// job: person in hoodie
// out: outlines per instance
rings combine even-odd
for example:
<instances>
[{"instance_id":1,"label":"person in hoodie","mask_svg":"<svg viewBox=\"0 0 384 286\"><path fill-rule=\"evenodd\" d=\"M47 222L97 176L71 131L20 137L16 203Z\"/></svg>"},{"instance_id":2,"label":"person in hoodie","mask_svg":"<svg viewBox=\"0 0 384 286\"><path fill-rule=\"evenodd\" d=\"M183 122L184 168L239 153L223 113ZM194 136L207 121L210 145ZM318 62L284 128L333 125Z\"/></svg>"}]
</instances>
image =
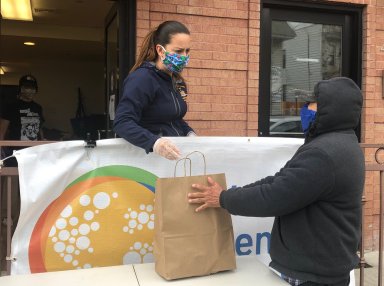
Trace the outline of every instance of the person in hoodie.
<instances>
[{"instance_id":1,"label":"person in hoodie","mask_svg":"<svg viewBox=\"0 0 384 286\"><path fill-rule=\"evenodd\" d=\"M183 119L187 111L187 105L186 101L187 93L186 83L180 73L188 63L190 47L190 33L186 26L176 21L167 21L162 23L145 37L138 59L124 82L123 95L117 107L114 123L114 130L116 134L134 145L143 148L147 153L152 152L171 160L179 159L180 151L172 141L163 137L182 136L192 136L197 134Z\"/></svg>"},{"instance_id":2,"label":"person in hoodie","mask_svg":"<svg viewBox=\"0 0 384 286\"><path fill-rule=\"evenodd\" d=\"M292 285L329 285L340 286L349 285L349 274L359 262L357 253L361 232L361 218L362 212L361 199L364 185L365 173L364 157L354 130L359 124L362 106L362 94L357 85L349 78L340 77L318 82L315 86L313 99L308 102L301 111L302 123L306 137L304 143L282 169L273 176L267 177L246 186L225 190L209 177L207 186L193 183L192 187L200 191L188 194L189 202L193 204L202 204L195 210L199 212L211 207L222 207L232 214L245 216L262 217L275 216L271 237L270 255L271 259L270 267L281 275L281 277Z\"/></svg>"}]
</instances>

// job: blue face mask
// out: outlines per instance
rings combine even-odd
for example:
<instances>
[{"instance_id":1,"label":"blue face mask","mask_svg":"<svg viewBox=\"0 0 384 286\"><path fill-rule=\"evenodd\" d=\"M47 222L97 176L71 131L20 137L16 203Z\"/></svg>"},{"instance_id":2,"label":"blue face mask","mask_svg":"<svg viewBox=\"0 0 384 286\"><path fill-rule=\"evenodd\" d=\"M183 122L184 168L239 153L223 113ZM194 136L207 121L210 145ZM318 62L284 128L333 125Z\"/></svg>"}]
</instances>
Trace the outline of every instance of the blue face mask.
<instances>
[{"instance_id":1,"label":"blue face mask","mask_svg":"<svg viewBox=\"0 0 384 286\"><path fill-rule=\"evenodd\" d=\"M315 120L316 115L316 111L310 110L308 108L308 103L302 107L302 108L300 112L302 128L305 134L307 135L308 132L312 122Z\"/></svg>"}]
</instances>

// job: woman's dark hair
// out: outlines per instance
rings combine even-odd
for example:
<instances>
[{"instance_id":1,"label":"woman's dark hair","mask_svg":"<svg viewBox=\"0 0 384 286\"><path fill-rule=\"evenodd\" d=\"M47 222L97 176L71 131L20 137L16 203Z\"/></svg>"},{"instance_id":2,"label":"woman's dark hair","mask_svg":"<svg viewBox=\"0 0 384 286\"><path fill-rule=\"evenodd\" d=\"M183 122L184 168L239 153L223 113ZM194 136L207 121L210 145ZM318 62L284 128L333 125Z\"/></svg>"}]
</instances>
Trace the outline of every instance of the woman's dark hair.
<instances>
[{"instance_id":1,"label":"woman's dark hair","mask_svg":"<svg viewBox=\"0 0 384 286\"><path fill-rule=\"evenodd\" d=\"M173 35L181 33L190 35L190 33L187 27L181 23L177 21L166 21L161 23L158 27L149 32L144 39L141 47L139 55L135 64L132 68L130 72L134 71L142 65L144 61L156 61L158 56L156 49L156 45L159 44L165 47L165 45L169 44L170 40Z\"/></svg>"}]
</instances>

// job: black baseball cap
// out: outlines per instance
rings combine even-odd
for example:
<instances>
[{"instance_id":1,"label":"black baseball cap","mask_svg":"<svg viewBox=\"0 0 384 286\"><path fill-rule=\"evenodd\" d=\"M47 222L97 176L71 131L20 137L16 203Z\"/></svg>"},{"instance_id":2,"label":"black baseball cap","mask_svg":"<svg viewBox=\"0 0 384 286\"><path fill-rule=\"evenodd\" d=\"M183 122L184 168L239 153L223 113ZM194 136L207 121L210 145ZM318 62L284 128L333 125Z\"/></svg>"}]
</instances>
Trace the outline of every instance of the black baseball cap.
<instances>
[{"instance_id":1,"label":"black baseball cap","mask_svg":"<svg viewBox=\"0 0 384 286\"><path fill-rule=\"evenodd\" d=\"M37 81L35 77L31 75L25 75L21 77L19 81L19 87L24 87L35 88L37 92L38 88Z\"/></svg>"}]
</instances>

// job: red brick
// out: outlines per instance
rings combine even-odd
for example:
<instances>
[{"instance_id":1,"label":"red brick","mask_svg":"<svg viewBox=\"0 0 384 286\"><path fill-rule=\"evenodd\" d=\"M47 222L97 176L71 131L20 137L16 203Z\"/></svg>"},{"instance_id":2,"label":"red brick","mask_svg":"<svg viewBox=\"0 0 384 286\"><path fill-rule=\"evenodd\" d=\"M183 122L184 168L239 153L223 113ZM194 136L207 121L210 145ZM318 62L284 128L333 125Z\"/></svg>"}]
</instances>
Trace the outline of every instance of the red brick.
<instances>
[{"instance_id":1,"label":"red brick","mask_svg":"<svg viewBox=\"0 0 384 286\"><path fill-rule=\"evenodd\" d=\"M232 10L239 10L236 1L226 1L218 0L214 0L212 1L208 1L212 3L213 1L213 8L218 8ZM242 9L240 10L245 10L243 9Z\"/></svg>"},{"instance_id":2,"label":"red brick","mask_svg":"<svg viewBox=\"0 0 384 286\"><path fill-rule=\"evenodd\" d=\"M241 129L239 130L245 129L245 122L243 121L217 121L213 121L211 125L212 128L217 129Z\"/></svg>"},{"instance_id":3,"label":"red brick","mask_svg":"<svg viewBox=\"0 0 384 286\"><path fill-rule=\"evenodd\" d=\"M193 85L188 88L188 92L191 94L211 94L212 92L212 87L210 86L197 86Z\"/></svg>"},{"instance_id":4,"label":"red brick","mask_svg":"<svg viewBox=\"0 0 384 286\"><path fill-rule=\"evenodd\" d=\"M188 106L188 110L189 112L198 111L202 112L207 111L212 111L212 104L210 103L189 103Z\"/></svg>"},{"instance_id":5,"label":"red brick","mask_svg":"<svg viewBox=\"0 0 384 286\"><path fill-rule=\"evenodd\" d=\"M176 11L181 14L189 14L200 15L204 15L203 12L204 9L201 7L196 7L188 6L178 5Z\"/></svg>"},{"instance_id":6,"label":"red brick","mask_svg":"<svg viewBox=\"0 0 384 286\"><path fill-rule=\"evenodd\" d=\"M149 8L149 1L137 1L137 10L147 10L148 12Z\"/></svg>"},{"instance_id":7,"label":"red brick","mask_svg":"<svg viewBox=\"0 0 384 286\"><path fill-rule=\"evenodd\" d=\"M247 126L247 130L249 131L256 132L258 131L258 121L250 121L248 120ZM257 136L257 134L252 135L255 136ZM249 137L249 135L251 134L247 133Z\"/></svg>"},{"instance_id":8,"label":"red brick","mask_svg":"<svg viewBox=\"0 0 384 286\"><path fill-rule=\"evenodd\" d=\"M149 10L151 11L164 12L168 13L172 13L176 12L177 8L177 5L170 4L166 4L150 2L150 5Z\"/></svg>"},{"instance_id":9,"label":"red brick","mask_svg":"<svg viewBox=\"0 0 384 286\"><path fill-rule=\"evenodd\" d=\"M212 59L217 60L236 61L246 61L249 54L241 53L232 52L234 53L226 52L216 52L212 54Z\"/></svg>"},{"instance_id":10,"label":"red brick","mask_svg":"<svg viewBox=\"0 0 384 286\"><path fill-rule=\"evenodd\" d=\"M235 103L233 104L244 103L245 105L246 101L246 96L241 96L237 95L237 96L226 95L222 96L219 94L221 104L222 103Z\"/></svg>"},{"instance_id":11,"label":"red brick","mask_svg":"<svg viewBox=\"0 0 384 286\"><path fill-rule=\"evenodd\" d=\"M161 0L162 3L169 4L187 5L189 5L187 4L191 1L189 0Z\"/></svg>"},{"instance_id":12,"label":"red brick","mask_svg":"<svg viewBox=\"0 0 384 286\"><path fill-rule=\"evenodd\" d=\"M189 112L190 119L195 120L214 120L212 121L219 120L245 120L246 118L246 114L244 113L238 113L218 112Z\"/></svg>"},{"instance_id":13,"label":"red brick","mask_svg":"<svg viewBox=\"0 0 384 286\"><path fill-rule=\"evenodd\" d=\"M237 10L241 10L248 11L249 8L250 10L250 7L247 2L238 2L236 3L237 9Z\"/></svg>"},{"instance_id":14,"label":"red brick","mask_svg":"<svg viewBox=\"0 0 384 286\"><path fill-rule=\"evenodd\" d=\"M212 111L219 111L230 112L230 113L234 112L241 113L245 113L246 111L246 106L243 104L216 104L212 105Z\"/></svg>"},{"instance_id":15,"label":"red brick","mask_svg":"<svg viewBox=\"0 0 384 286\"><path fill-rule=\"evenodd\" d=\"M188 124L189 123L191 127L192 125L194 129L210 129L211 127L211 122L205 121L188 120Z\"/></svg>"},{"instance_id":16,"label":"red brick","mask_svg":"<svg viewBox=\"0 0 384 286\"><path fill-rule=\"evenodd\" d=\"M190 6L205 7L214 7L213 5L213 1L207 0L189 0L188 3Z\"/></svg>"}]
</instances>

